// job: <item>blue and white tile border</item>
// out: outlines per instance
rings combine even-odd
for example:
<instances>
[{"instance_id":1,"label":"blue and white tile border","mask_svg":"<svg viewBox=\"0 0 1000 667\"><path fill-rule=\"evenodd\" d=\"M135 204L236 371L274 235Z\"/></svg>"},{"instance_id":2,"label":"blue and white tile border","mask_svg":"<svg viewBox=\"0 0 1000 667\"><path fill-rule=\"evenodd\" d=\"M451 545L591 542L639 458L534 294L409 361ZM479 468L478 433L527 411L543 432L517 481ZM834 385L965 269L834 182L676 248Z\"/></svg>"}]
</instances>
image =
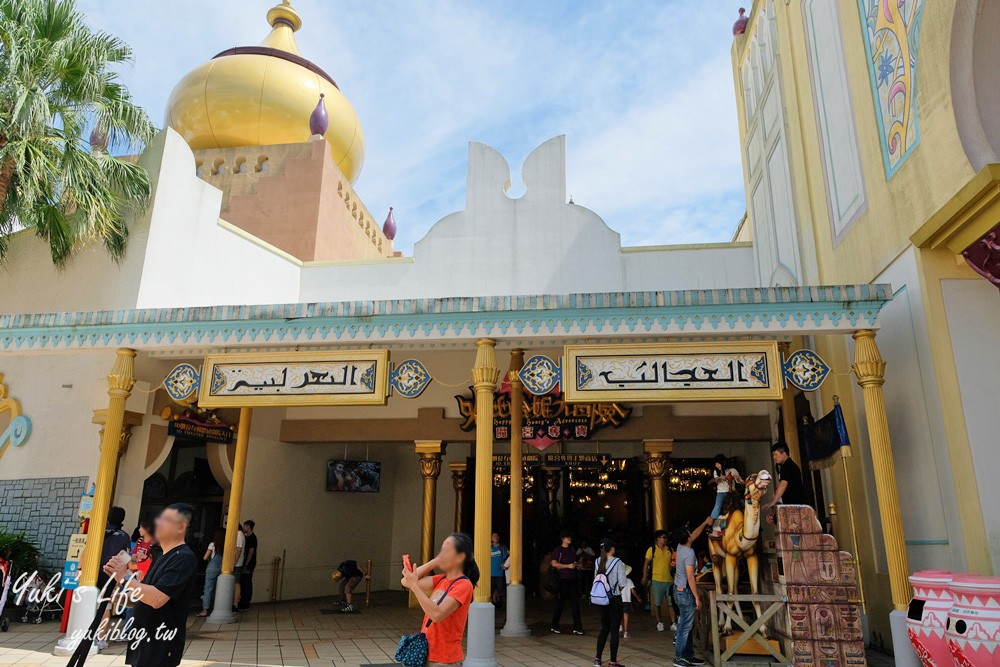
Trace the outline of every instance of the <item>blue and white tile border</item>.
<instances>
[{"instance_id":1,"label":"blue and white tile border","mask_svg":"<svg viewBox=\"0 0 1000 667\"><path fill-rule=\"evenodd\" d=\"M889 285L786 287L688 291L662 291L378 301L77 312L0 316L0 352L132 347L149 351L196 346L249 346L334 343L355 344L517 337L522 339L591 336L630 338L637 335L724 335L759 333L783 334L841 332L878 327L878 312L892 298Z\"/></svg>"}]
</instances>

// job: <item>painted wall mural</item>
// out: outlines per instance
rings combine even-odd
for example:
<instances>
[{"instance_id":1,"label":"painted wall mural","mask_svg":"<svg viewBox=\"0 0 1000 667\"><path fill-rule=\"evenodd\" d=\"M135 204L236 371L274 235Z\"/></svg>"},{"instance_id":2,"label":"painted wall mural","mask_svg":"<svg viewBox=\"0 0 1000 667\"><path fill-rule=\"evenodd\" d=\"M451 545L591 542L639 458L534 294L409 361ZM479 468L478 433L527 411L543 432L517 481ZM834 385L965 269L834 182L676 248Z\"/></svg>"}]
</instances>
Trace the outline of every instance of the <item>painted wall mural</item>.
<instances>
[{"instance_id":1,"label":"painted wall mural","mask_svg":"<svg viewBox=\"0 0 1000 667\"><path fill-rule=\"evenodd\" d=\"M875 106L886 177L888 181L919 143L918 113L916 95L919 37L925 0L858 0Z\"/></svg>"},{"instance_id":2,"label":"painted wall mural","mask_svg":"<svg viewBox=\"0 0 1000 667\"><path fill-rule=\"evenodd\" d=\"M0 372L0 459L5 454L9 446L20 447L27 441L31 432L31 422L29 418L23 415L20 402L10 396L8 386L3 383L4 375Z\"/></svg>"}]
</instances>

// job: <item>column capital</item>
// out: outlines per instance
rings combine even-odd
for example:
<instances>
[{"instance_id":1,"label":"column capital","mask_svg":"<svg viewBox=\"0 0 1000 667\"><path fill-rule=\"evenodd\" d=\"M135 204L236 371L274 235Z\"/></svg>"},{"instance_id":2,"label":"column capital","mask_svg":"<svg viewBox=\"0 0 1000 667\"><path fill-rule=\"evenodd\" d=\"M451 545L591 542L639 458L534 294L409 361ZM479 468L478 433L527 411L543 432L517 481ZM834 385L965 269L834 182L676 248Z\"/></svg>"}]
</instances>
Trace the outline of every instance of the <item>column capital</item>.
<instances>
[{"instance_id":1,"label":"column capital","mask_svg":"<svg viewBox=\"0 0 1000 667\"><path fill-rule=\"evenodd\" d=\"M668 456L672 453L673 447L673 439L657 439L655 440L643 440L643 444L644 452L652 458L661 458L665 455Z\"/></svg>"},{"instance_id":2,"label":"column capital","mask_svg":"<svg viewBox=\"0 0 1000 667\"><path fill-rule=\"evenodd\" d=\"M436 454L440 455L445 453L446 449L446 445L440 440L420 440L414 441L415 447L415 452L418 454Z\"/></svg>"},{"instance_id":3,"label":"column capital","mask_svg":"<svg viewBox=\"0 0 1000 667\"><path fill-rule=\"evenodd\" d=\"M496 341L489 338L482 338L477 341L477 352L474 366L472 370L472 378L477 391L489 386L491 392L495 389L499 374L495 351Z\"/></svg>"},{"instance_id":4,"label":"column capital","mask_svg":"<svg viewBox=\"0 0 1000 667\"><path fill-rule=\"evenodd\" d=\"M130 427L141 425L145 415L141 413L125 410L123 420L123 426ZM107 421L108 409L97 409L93 410L92 423L104 426Z\"/></svg>"},{"instance_id":5,"label":"column capital","mask_svg":"<svg viewBox=\"0 0 1000 667\"><path fill-rule=\"evenodd\" d=\"M107 376L109 396L113 393L127 398L135 383L135 376L134 361L136 354L135 349L125 348L119 348L116 354L116 358L111 373Z\"/></svg>"},{"instance_id":6,"label":"column capital","mask_svg":"<svg viewBox=\"0 0 1000 667\"><path fill-rule=\"evenodd\" d=\"M434 480L438 479L441 471L441 461L440 454L422 454L419 463L420 471L422 478Z\"/></svg>"},{"instance_id":7,"label":"column capital","mask_svg":"<svg viewBox=\"0 0 1000 667\"><path fill-rule=\"evenodd\" d=\"M648 468L648 475L651 480L656 479L664 479L666 476L670 468L670 463L668 458L663 455L653 455L647 460Z\"/></svg>"},{"instance_id":8,"label":"column capital","mask_svg":"<svg viewBox=\"0 0 1000 667\"><path fill-rule=\"evenodd\" d=\"M853 335L855 342L855 359L852 365L859 385L863 387L870 385L883 385L886 362L881 356L875 340L876 334L874 330L858 330Z\"/></svg>"},{"instance_id":9,"label":"column capital","mask_svg":"<svg viewBox=\"0 0 1000 667\"><path fill-rule=\"evenodd\" d=\"M519 348L511 349L510 362L507 374L507 378L511 385L522 385L519 373L524 364L524 350Z\"/></svg>"}]
</instances>

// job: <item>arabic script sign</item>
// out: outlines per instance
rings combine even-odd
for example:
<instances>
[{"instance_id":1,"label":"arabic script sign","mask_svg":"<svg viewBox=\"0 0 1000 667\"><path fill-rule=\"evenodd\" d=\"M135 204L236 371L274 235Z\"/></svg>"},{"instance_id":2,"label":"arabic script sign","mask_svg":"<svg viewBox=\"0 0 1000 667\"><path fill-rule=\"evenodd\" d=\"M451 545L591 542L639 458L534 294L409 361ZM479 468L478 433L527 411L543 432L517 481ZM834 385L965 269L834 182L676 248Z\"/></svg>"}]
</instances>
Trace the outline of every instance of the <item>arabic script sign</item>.
<instances>
[{"instance_id":1,"label":"arabic script sign","mask_svg":"<svg viewBox=\"0 0 1000 667\"><path fill-rule=\"evenodd\" d=\"M776 342L757 342L687 343L651 345L597 346L565 346L564 373L566 400L572 402L603 400L626 401L781 400L782 392L780 360Z\"/></svg>"},{"instance_id":2,"label":"arabic script sign","mask_svg":"<svg viewBox=\"0 0 1000 667\"><path fill-rule=\"evenodd\" d=\"M203 408L232 407L328 405L385 405L387 393L389 353L385 350L364 350L359 351L267 353L231 355L210 355L206 357L198 404Z\"/></svg>"}]
</instances>

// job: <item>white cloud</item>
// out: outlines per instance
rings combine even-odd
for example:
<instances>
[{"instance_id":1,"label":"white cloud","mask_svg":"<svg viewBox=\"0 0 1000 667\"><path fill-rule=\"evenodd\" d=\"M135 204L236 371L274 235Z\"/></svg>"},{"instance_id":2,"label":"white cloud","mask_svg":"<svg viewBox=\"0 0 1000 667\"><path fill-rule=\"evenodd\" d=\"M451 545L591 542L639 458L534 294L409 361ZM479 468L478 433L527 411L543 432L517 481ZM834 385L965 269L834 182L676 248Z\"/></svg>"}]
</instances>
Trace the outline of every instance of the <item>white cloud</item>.
<instances>
[{"instance_id":1,"label":"white cloud","mask_svg":"<svg viewBox=\"0 0 1000 667\"><path fill-rule=\"evenodd\" d=\"M739 2L636 0L606 3L566 0L527 4L519 0L472 3L455 0L336 0L292 0L305 22L297 37L302 53L329 72L357 109L365 129L367 144L366 166L356 187L376 217L394 205L400 228L397 246L407 251L440 218L464 205L467 141L484 141L505 153L516 173L523 159L538 143L558 134L568 134L570 192L621 232L625 244L727 240L744 209L732 79L729 61L730 31ZM159 123L170 89L184 73L227 47L259 43L269 30L263 18L271 2L177 0L166 14L162 3L151 0L79 0L94 25L123 37L136 49L136 68L128 78L135 95Z\"/></svg>"}]
</instances>

